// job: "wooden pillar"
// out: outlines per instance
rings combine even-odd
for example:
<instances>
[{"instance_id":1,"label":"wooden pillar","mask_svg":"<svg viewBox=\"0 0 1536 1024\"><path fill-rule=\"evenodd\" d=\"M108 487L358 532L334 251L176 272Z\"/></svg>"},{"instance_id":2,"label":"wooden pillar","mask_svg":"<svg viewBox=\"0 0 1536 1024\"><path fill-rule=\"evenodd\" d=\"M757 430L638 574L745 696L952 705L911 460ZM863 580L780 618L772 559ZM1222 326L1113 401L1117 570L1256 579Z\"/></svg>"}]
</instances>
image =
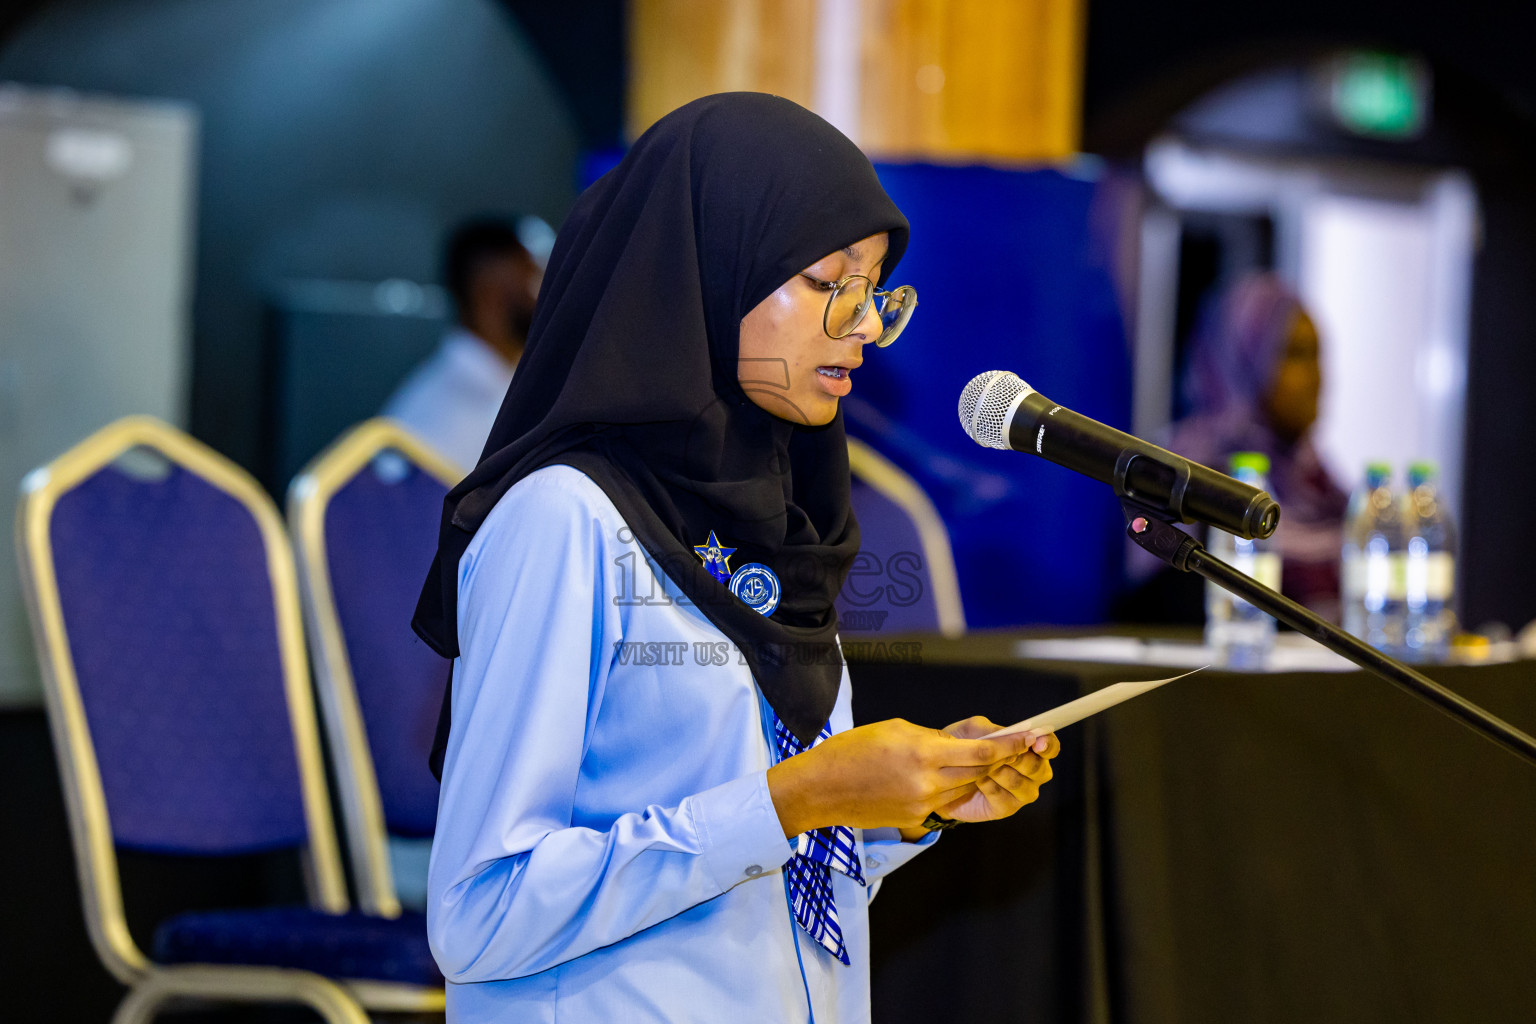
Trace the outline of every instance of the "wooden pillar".
<instances>
[{"instance_id":1,"label":"wooden pillar","mask_svg":"<svg viewBox=\"0 0 1536 1024\"><path fill-rule=\"evenodd\" d=\"M681 103L712 92L746 89L776 93L819 110L876 158L1047 164L1073 157L1080 140L1084 0L631 0L629 125L632 136Z\"/></svg>"}]
</instances>

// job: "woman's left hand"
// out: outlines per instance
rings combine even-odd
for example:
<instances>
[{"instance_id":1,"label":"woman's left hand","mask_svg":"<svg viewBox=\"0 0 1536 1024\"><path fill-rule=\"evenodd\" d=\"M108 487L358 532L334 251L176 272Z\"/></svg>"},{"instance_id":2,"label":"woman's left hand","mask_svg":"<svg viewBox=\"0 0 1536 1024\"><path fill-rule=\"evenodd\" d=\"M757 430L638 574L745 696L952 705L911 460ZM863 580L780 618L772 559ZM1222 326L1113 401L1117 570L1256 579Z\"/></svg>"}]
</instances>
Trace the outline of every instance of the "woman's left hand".
<instances>
[{"instance_id":1,"label":"woman's left hand","mask_svg":"<svg viewBox=\"0 0 1536 1024\"><path fill-rule=\"evenodd\" d=\"M975 783L974 789L937 811L938 815L966 822L978 822L1005 818L1038 799L1040 786L1052 779L1051 761L1060 751L1059 741L1053 732L1034 736L1028 752L994 769L990 774ZM978 738L1003 728L982 716L976 716L948 726L943 731L960 738Z\"/></svg>"}]
</instances>

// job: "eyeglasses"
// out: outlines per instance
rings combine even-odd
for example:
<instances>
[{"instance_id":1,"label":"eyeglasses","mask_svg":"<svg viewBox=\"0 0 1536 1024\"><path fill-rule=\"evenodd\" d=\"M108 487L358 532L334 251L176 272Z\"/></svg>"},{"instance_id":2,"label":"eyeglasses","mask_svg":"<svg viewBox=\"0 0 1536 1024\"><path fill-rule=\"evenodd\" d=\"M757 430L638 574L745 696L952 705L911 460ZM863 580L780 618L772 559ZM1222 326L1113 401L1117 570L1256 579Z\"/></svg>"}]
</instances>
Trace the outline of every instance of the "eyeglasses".
<instances>
[{"instance_id":1,"label":"eyeglasses","mask_svg":"<svg viewBox=\"0 0 1536 1024\"><path fill-rule=\"evenodd\" d=\"M821 280L802 272L802 276L823 290L831 290L823 321L826 334L835 339L847 337L861 324L875 299L880 300L877 312L884 328L874 343L879 347L886 347L893 343L905 327L917 305L915 288L904 285L889 291L878 291L872 279L864 275L851 275L835 283Z\"/></svg>"}]
</instances>

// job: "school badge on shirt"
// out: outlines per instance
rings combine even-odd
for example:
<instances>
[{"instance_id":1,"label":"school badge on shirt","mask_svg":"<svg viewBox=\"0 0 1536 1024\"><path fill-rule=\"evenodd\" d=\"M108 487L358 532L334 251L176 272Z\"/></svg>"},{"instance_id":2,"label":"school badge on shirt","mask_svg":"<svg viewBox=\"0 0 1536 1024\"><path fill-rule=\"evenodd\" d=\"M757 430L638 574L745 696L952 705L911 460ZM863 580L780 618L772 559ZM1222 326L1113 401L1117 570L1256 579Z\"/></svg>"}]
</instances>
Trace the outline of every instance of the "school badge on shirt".
<instances>
[{"instance_id":1,"label":"school badge on shirt","mask_svg":"<svg viewBox=\"0 0 1536 1024\"><path fill-rule=\"evenodd\" d=\"M706 544L693 547L695 554L701 558L705 569L721 583L728 585L731 578L731 571L728 564L728 559L737 549L722 546L717 539L715 531L711 530Z\"/></svg>"},{"instance_id":2,"label":"school badge on shirt","mask_svg":"<svg viewBox=\"0 0 1536 1024\"><path fill-rule=\"evenodd\" d=\"M736 570L730 577L728 586L731 593L764 616L770 616L778 605L781 594L780 583L773 571L761 563L747 563Z\"/></svg>"}]
</instances>

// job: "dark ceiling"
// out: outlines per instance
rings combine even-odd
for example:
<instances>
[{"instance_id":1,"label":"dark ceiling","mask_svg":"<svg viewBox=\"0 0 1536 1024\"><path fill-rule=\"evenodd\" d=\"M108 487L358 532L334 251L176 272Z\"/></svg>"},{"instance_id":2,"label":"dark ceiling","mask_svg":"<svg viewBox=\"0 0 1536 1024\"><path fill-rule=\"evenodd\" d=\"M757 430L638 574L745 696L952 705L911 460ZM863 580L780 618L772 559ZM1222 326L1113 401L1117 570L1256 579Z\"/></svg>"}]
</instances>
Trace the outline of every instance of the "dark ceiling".
<instances>
[{"instance_id":1,"label":"dark ceiling","mask_svg":"<svg viewBox=\"0 0 1536 1024\"><path fill-rule=\"evenodd\" d=\"M510 11L542 55L548 71L570 101L571 112L587 144L593 148L605 148L622 143L625 85L627 77L625 40L625 0L499 0Z\"/></svg>"},{"instance_id":2,"label":"dark ceiling","mask_svg":"<svg viewBox=\"0 0 1536 1024\"><path fill-rule=\"evenodd\" d=\"M1236 0L1088 0L1088 28L1084 96L1085 149L1116 154L1160 126L1195 97L1239 73L1329 46L1362 45L1416 52L1429 58L1437 73L1476 82L1507 111L1536 123L1536 63L1529 56L1536 44L1536 7L1497 0L1460 0L1454 4L1396 0L1289 0L1282 4L1258 4ZM625 0L498 0L520 24L568 101L587 145L601 149L621 142L626 74ZM21 22L51 0L0 0L0 41Z\"/></svg>"}]
</instances>

